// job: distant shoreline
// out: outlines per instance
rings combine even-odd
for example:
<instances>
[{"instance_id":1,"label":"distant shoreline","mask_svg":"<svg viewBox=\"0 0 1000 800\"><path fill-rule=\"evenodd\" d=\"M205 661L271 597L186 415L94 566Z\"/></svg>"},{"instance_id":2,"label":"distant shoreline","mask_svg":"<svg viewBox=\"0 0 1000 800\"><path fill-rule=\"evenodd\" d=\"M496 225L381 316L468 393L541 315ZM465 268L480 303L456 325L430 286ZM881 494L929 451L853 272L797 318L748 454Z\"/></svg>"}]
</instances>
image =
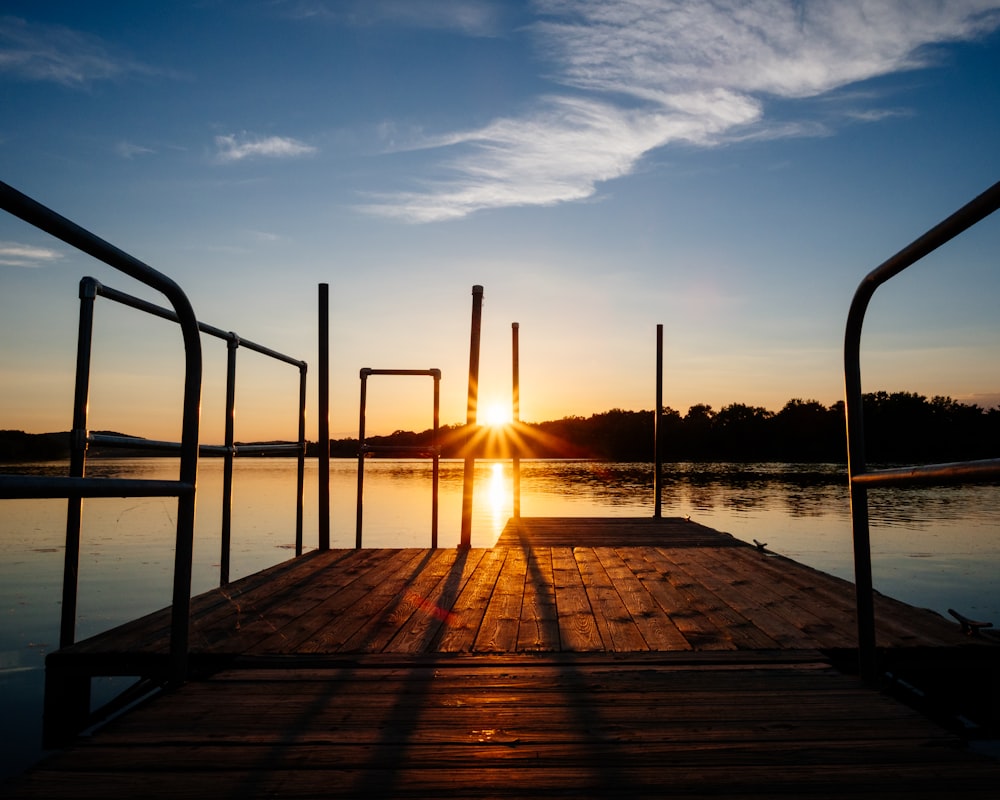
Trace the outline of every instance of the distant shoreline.
<instances>
[{"instance_id":1,"label":"distant shoreline","mask_svg":"<svg viewBox=\"0 0 1000 800\"><path fill-rule=\"evenodd\" d=\"M703 404L692 406L685 415L665 407L657 425L663 459L676 462L846 463L845 419L842 400L828 407L816 401L792 399L778 412L736 403L717 410ZM437 447L441 458L512 458L574 458L620 462L651 462L654 458L654 412L616 409L586 417L574 416L540 423L515 422L504 426L446 425L418 432L400 430L386 436L365 437L366 446L425 450L428 455ZM996 457L1000 449L1000 408L986 409L939 396L930 399L910 392L879 392L864 394L865 455L868 463L940 463ZM16 462L69 458L71 441L70 432L34 434L0 429L0 462ZM117 448L92 445L87 457L170 457L170 451L137 447ZM354 437L330 440L331 457L357 458L360 443ZM241 456L253 456L254 447L280 443L270 441L237 443ZM318 442L306 442L306 457L318 456ZM104 435L126 436L116 432L100 431Z\"/></svg>"}]
</instances>

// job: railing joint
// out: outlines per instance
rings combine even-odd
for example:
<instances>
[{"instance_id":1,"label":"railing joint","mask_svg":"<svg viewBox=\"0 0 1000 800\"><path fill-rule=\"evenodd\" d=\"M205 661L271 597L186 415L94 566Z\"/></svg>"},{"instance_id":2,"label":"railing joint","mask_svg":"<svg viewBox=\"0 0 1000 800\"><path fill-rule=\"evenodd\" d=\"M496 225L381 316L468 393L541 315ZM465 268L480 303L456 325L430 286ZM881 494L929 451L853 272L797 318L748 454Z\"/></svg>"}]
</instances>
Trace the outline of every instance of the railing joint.
<instances>
[{"instance_id":1,"label":"railing joint","mask_svg":"<svg viewBox=\"0 0 1000 800\"><path fill-rule=\"evenodd\" d=\"M99 292L100 284L97 280L88 276L81 279L79 287L79 299L84 300L95 299Z\"/></svg>"}]
</instances>

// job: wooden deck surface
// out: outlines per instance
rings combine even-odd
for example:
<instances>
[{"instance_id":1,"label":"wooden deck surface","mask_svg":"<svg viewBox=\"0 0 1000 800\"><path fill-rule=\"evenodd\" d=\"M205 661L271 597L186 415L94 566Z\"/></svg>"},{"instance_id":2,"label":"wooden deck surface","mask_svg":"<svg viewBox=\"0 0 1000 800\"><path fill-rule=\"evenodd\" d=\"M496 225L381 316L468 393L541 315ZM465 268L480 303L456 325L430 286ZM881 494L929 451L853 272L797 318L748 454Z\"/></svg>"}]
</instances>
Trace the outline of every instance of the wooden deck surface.
<instances>
[{"instance_id":1,"label":"wooden deck surface","mask_svg":"<svg viewBox=\"0 0 1000 800\"><path fill-rule=\"evenodd\" d=\"M701 664L592 655L544 657L435 656L393 661L380 656L330 663L326 668L229 670L159 698L109 724L105 729L35 770L5 795L10 798L348 798L775 798L996 798L1000 763L970 756L956 739L907 708L818 663L748 663L729 654Z\"/></svg>"},{"instance_id":2,"label":"wooden deck surface","mask_svg":"<svg viewBox=\"0 0 1000 800\"><path fill-rule=\"evenodd\" d=\"M192 660L216 673L160 695L30 771L5 797L169 797L180 793L226 797L775 797L996 797L1000 762L972 755L958 738L831 667L829 652L855 646L853 585L685 520L523 520L508 525L495 548L469 550L342 550L308 554L193 600ZM50 667L108 675L109 664L160 659L167 645L168 614L160 612L50 656ZM879 644L887 649L969 647L971 640L941 616L879 596L876 603Z\"/></svg>"},{"instance_id":3,"label":"wooden deck surface","mask_svg":"<svg viewBox=\"0 0 1000 800\"><path fill-rule=\"evenodd\" d=\"M856 642L854 585L788 559L764 554L724 533L680 520L522 519L520 525L509 524L493 549L369 549L314 552L196 597L192 606L191 648L194 657L300 654L401 653L637 652L852 648ZM969 641L954 622L883 596L877 596L878 643L885 647L966 645ZM166 609L57 653L54 660L165 655L169 637L169 613Z\"/></svg>"}]
</instances>

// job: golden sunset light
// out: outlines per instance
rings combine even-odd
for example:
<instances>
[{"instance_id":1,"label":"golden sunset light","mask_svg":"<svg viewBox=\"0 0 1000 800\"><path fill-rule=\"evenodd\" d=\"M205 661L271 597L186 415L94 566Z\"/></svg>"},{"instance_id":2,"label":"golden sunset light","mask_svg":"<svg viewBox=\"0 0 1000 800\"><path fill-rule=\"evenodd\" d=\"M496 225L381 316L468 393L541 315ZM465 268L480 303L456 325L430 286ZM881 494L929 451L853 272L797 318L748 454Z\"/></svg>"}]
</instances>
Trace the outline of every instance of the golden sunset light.
<instances>
[{"instance_id":1,"label":"golden sunset light","mask_svg":"<svg viewBox=\"0 0 1000 800\"><path fill-rule=\"evenodd\" d=\"M480 420L480 424L492 428L499 428L508 425L512 422L512 416L509 408L510 407L498 402L488 404L484 408Z\"/></svg>"}]
</instances>

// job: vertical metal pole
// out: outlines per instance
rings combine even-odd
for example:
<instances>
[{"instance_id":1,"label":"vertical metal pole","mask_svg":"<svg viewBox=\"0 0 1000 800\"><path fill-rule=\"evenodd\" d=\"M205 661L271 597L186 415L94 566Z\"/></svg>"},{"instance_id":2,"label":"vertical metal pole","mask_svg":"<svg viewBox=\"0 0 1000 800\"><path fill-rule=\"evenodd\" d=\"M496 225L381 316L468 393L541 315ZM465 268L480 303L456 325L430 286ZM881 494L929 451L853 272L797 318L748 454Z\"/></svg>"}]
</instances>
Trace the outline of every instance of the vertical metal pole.
<instances>
[{"instance_id":1,"label":"vertical metal pole","mask_svg":"<svg viewBox=\"0 0 1000 800\"><path fill-rule=\"evenodd\" d=\"M172 301L182 328L185 352L185 376L179 481L190 488L178 497L177 532L174 556L174 575L171 613L170 670L172 682L179 683L187 678L189 642L194 530L196 519L196 499L200 433L201 386L203 371L202 349L198 322L190 303L178 287Z\"/></svg>"},{"instance_id":2,"label":"vertical metal pole","mask_svg":"<svg viewBox=\"0 0 1000 800\"><path fill-rule=\"evenodd\" d=\"M370 372L370 368L363 368L360 372L360 400L359 423L358 452L356 514L356 549L360 549L362 545L363 503L363 489L365 458L365 427L367 378Z\"/></svg>"},{"instance_id":3,"label":"vertical metal pole","mask_svg":"<svg viewBox=\"0 0 1000 800\"><path fill-rule=\"evenodd\" d=\"M433 437L432 442L433 448L432 482L432 538L431 547L435 549L438 547L439 491L439 461L440 457L439 442L439 423L440 383L441 373L439 369L432 370L433 384Z\"/></svg>"},{"instance_id":4,"label":"vertical metal pole","mask_svg":"<svg viewBox=\"0 0 1000 800\"><path fill-rule=\"evenodd\" d=\"M319 287L318 396L318 515L318 549L322 551L330 550L330 490L329 479L330 457L329 408L329 285L322 282Z\"/></svg>"},{"instance_id":5,"label":"vertical metal pole","mask_svg":"<svg viewBox=\"0 0 1000 800\"><path fill-rule=\"evenodd\" d=\"M306 409L307 387L307 366L304 361L300 366L300 376L298 426L297 489L295 554L300 557L303 547L304 491L304 472L306 448Z\"/></svg>"},{"instance_id":6,"label":"vertical metal pole","mask_svg":"<svg viewBox=\"0 0 1000 800\"><path fill-rule=\"evenodd\" d=\"M519 415L519 322L512 322L512 424L514 435L510 437L512 445L513 515L515 519L519 519L521 515L520 508L520 465L519 446L520 440L517 427L520 420Z\"/></svg>"},{"instance_id":7,"label":"vertical metal pole","mask_svg":"<svg viewBox=\"0 0 1000 800\"><path fill-rule=\"evenodd\" d=\"M850 498L855 566L855 576L857 611L859 671L862 678L869 686L875 687L878 683L878 663L876 649L876 641L870 535L867 488L850 481Z\"/></svg>"},{"instance_id":8,"label":"vertical metal pole","mask_svg":"<svg viewBox=\"0 0 1000 800\"><path fill-rule=\"evenodd\" d=\"M867 488L854 482L854 476L862 474L867 470L863 416L863 400L860 370L860 337L864 310L871 292L863 293L860 299L856 295L849 312L845 343L845 415L848 458L848 475L852 523L857 613L859 669L862 679L871 687L877 686L878 678L869 514Z\"/></svg>"},{"instance_id":9,"label":"vertical metal pole","mask_svg":"<svg viewBox=\"0 0 1000 800\"><path fill-rule=\"evenodd\" d=\"M471 532L475 458L468 446L472 431L477 422L478 384L483 287L475 284L472 289L473 296L467 410L467 450L465 458L461 531L459 548L464 549L471 549Z\"/></svg>"},{"instance_id":10,"label":"vertical metal pole","mask_svg":"<svg viewBox=\"0 0 1000 800\"><path fill-rule=\"evenodd\" d=\"M70 477L84 477L86 464L88 409L94 311L97 282L92 278L82 278L79 288L80 308L71 446ZM60 648L67 647L75 642L75 633L82 512L82 496L68 498L60 631Z\"/></svg>"},{"instance_id":11,"label":"vertical metal pole","mask_svg":"<svg viewBox=\"0 0 1000 800\"><path fill-rule=\"evenodd\" d=\"M662 515L662 461L661 438L661 421L663 405L663 324L657 324L656 329L657 344L656 357L656 399L654 417L654 518L660 519Z\"/></svg>"},{"instance_id":12,"label":"vertical metal pole","mask_svg":"<svg viewBox=\"0 0 1000 800\"><path fill-rule=\"evenodd\" d=\"M220 586L226 586L230 581L230 564L234 449L235 384L236 380L236 356L239 345L239 337L234 332L230 332L227 342L227 375L225 431L225 447L223 483L220 570Z\"/></svg>"}]
</instances>

